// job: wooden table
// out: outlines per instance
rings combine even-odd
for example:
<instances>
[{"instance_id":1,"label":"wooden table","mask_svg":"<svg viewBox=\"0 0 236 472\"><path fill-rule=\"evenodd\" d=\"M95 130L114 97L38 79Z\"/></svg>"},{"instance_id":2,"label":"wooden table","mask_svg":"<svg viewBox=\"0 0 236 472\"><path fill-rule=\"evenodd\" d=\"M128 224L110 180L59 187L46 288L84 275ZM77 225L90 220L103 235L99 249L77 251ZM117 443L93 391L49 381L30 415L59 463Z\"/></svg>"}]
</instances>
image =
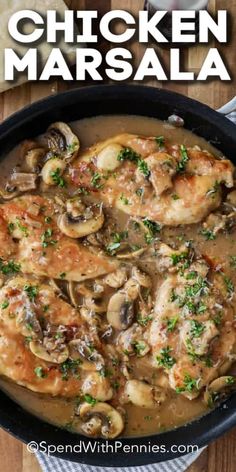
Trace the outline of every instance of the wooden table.
<instances>
[{"instance_id":1,"label":"wooden table","mask_svg":"<svg viewBox=\"0 0 236 472\"><path fill-rule=\"evenodd\" d=\"M236 428L223 437L210 445L190 468L188 472L235 472L236 456ZM185 83L158 83L151 79L144 82L150 85L166 88L179 92L199 100L215 108L221 106L236 94L236 76L231 83L223 83L215 79L203 84L194 82L189 85ZM27 84L0 94L0 121L27 104L46 96L54 94L72 87L78 86L78 84L70 84L57 81L48 83L37 83ZM21 443L2 431L0 435L0 471L9 472L37 472L41 470L34 456L28 453L25 446ZM98 9L101 14L112 9L125 9L136 14L143 6L144 0L89 0L65 0L69 7L75 9ZM184 59L186 71L189 68L197 72L207 52L207 46L198 46L184 50ZM236 0L210 0L210 10L226 9L231 12L232 19L236 11ZM233 71L236 60L236 49L233 41L228 45L219 47L226 55L229 68ZM131 46L136 62L140 60L144 51L144 46L134 42ZM168 63L168 50L159 50L164 63ZM102 42L99 46L103 52L109 49L109 45ZM236 33L236 21L233 22L232 39Z\"/></svg>"}]
</instances>

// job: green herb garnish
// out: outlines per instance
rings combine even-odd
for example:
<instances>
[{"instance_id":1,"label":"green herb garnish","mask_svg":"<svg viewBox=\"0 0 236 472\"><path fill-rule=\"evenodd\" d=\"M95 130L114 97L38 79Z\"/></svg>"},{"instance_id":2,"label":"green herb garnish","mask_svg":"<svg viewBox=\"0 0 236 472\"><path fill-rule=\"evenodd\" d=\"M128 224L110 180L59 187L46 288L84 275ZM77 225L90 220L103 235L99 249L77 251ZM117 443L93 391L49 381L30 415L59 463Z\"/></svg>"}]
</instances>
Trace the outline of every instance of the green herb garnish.
<instances>
[{"instance_id":1,"label":"green herb garnish","mask_svg":"<svg viewBox=\"0 0 236 472\"><path fill-rule=\"evenodd\" d=\"M168 346L165 348L161 349L160 354L159 356L156 356L156 359L158 363L158 365L167 369L170 369L176 362L176 361L170 354L170 352L173 350Z\"/></svg>"}]
</instances>

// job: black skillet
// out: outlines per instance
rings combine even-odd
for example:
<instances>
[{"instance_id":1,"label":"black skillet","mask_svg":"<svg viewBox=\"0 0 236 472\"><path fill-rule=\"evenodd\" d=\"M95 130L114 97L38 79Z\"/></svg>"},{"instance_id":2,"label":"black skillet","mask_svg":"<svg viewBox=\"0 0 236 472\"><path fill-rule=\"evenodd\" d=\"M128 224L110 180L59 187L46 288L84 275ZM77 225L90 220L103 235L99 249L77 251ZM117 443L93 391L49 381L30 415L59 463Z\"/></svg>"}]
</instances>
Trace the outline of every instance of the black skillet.
<instances>
[{"instance_id":1,"label":"black skillet","mask_svg":"<svg viewBox=\"0 0 236 472\"><path fill-rule=\"evenodd\" d=\"M147 116L165 120L174 113L182 117L185 122L185 127L200 136L208 140L236 164L236 127L225 118L205 105L170 91L140 86L118 85L106 86L100 85L72 90L58 95L49 97L21 110L5 121L0 127L0 150L2 157L15 145L23 139L36 136L44 132L47 126L53 122L62 120L68 122L87 117L108 114L133 114ZM71 433L48 424L28 413L10 399L4 393L0 391L0 426L24 442L34 441L41 444L40 448L42 451L46 444L69 446L68 452L55 452L54 455L62 459L98 466L119 467L144 465L172 459L186 453L185 445L196 445L202 447L236 425L236 394L227 400L224 404L203 417L184 426L167 432L140 438L123 438L111 441L88 439L80 435ZM96 446L94 452L71 452L74 445L81 445L81 441L86 445ZM102 453L100 445L114 444L115 441L118 451L110 452ZM126 452L122 450L124 444L128 447L143 445L143 452ZM163 452L152 451L153 445L162 446ZM182 446L178 453L170 451L173 446ZM145 446L149 452L144 452Z\"/></svg>"}]
</instances>

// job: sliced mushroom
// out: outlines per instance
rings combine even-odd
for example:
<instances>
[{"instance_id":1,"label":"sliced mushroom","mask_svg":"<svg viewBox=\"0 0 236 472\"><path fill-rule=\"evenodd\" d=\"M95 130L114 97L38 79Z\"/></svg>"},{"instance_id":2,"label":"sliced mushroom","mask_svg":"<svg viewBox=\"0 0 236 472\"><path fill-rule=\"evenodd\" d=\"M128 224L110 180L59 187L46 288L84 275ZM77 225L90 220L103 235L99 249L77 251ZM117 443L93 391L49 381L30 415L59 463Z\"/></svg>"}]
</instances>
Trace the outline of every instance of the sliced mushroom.
<instances>
[{"instance_id":1,"label":"sliced mushroom","mask_svg":"<svg viewBox=\"0 0 236 472\"><path fill-rule=\"evenodd\" d=\"M99 152L97 156L97 167L102 170L108 171L112 171L119 167L121 163L118 159L119 152L120 153L123 149L123 147L118 144L114 143L108 145Z\"/></svg>"},{"instance_id":2,"label":"sliced mushroom","mask_svg":"<svg viewBox=\"0 0 236 472\"><path fill-rule=\"evenodd\" d=\"M146 408L153 408L163 403L166 398L166 395L163 389L151 385L142 381L133 379L135 380L127 380L124 391L124 397L126 397L128 401L139 407Z\"/></svg>"},{"instance_id":3,"label":"sliced mushroom","mask_svg":"<svg viewBox=\"0 0 236 472\"><path fill-rule=\"evenodd\" d=\"M6 201L11 200L15 198L20 195L20 191L15 189L14 186L13 188L9 188L5 190L1 189L0 190L0 197L4 200Z\"/></svg>"},{"instance_id":4,"label":"sliced mushroom","mask_svg":"<svg viewBox=\"0 0 236 472\"><path fill-rule=\"evenodd\" d=\"M132 272L132 278L134 278L140 285L141 286L146 288L150 288L152 285L151 277L136 267L133 267Z\"/></svg>"},{"instance_id":5,"label":"sliced mushroom","mask_svg":"<svg viewBox=\"0 0 236 472\"><path fill-rule=\"evenodd\" d=\"M113 288L119 288L122 286L123 286L127 279L127 271L125 268L121 268L110 274L109 274L103 279L105 283L109 286Z\"/></svg>"},{"instance_id":6,"label":"sliced mushroom","mask_svg":"<svg viewBox=\"0 0 236 472\"><path fill-rule=\"evenodd\" d=\"M61 350L55 351L57 350L49 352L41 342L35 341L30 341L29 346L29 347L31 351L35 356L48 362L59 364L63 363L67 360L69 356L69 352L67 347L65 345Z\"/></svg>"},{"instance_id":7,"label":"sliced mushroom","mask_svg":"<svg viewBox=\"0 0 236 472\"><path fill-rule=\"evenodd\" d=\"M119 253L116 255L117 259L127 259L125 260L134 259L140 257L146 250L148 248L142 248L132 251L131 249L129 252Z\"/></svg>"},{"instance_id":8,"label":"sliced mushroom","mask_svg":"<svg viewBox=\"0 0 236 472\"><path fill-rule=\"evenodd\" d=\"M208 387L204 394L204 402L211 408L212 408L219 403L226 399L232 392L236 390L236 376L232 376L228 375L230 376L223 376L216 379L211 382Z\"/></svg>"},{"instance_id":9,"label":"sliced mushroom","mask_svg":"<svg viewBox=\"0 0 236 472\"><path fill-rule=\"evenodd\" d=\"M138 296L139 292L139 285L137 281L131 278L126 283L122 289L114 294L112 296L109 301L107 309L107 320L110 325L114 328L120 330L124 330L128 328L132 323L134 319L134 302Z\"/></svg>"},{"instance_id":10,"label":"sliced mushroom","mask_svg":"<svg viewBox=\"0 0 236 472\"><path fill-rule=\"evenodd\" d=\"M97 400L102 401L107 401L111 399L113 395L113 390L108 379L100 375L101 374L97 372L93 372L89 374L88 374L83 383L81 388L82 392L84 395L88 394L90 395Z\"/></svg>"},{"instance_id":11,"label":"sliced mushroom","mask_svg":"<svg viewBox=\"0 0 236 472\"><path fill-rule=\"evenodd\" d=\"M86 349L83 343L79 338L74 340L70 341L68 345L70 358L81 361L81 369L88 371L101 371L104 367L105 364L102 355L95 349L92 350L88 348Z\"/></svg>"},{"instance_id":12,"label":"sliced mushroom","mask_svg":"<svg viewBox=\"0 0 236 472\"><path fill-rule=\"evenodd\" d=\"M54 153L63 155L67 162L71 162L76 156L80 147L80 143L78 137L73 133L71 129L66 123L62 122L55 122L48 128L47 135L47 141L49 149Z\"/></svg>"},{"instance_id":13,"label":"sliced mushroom","mask_svg":"<svg viewBox=\"0 0 236 472\"><path fill-rule=\"evenodd\" d=\"M134 311L133 300L127 298L127 294L124 292L116 292L110 299L108 304L107 313L107 320L110 325L114 328L120 330L124 330L128 328L132 324L134 317Z\"/></svg>"},{"instance_id":14,"label":"sliced mushroom","mask_svg":"<svg viewBox=\"0 0 236 472\"><path fill-rule=\"evenodd\" d=\"M36 185L37 175L33 173L13 172L10 179L10 185L12 185L14 189L15 188L21 192L23 192L36 189Z\"/></svg>"},{"instance_id":15,"label":"sliced mushroom","mask_svg":"<svg viewBox=\"0 0 236 472\"><path fill-rule=\"evenodd\" d=\"M132 356L136 355L139 357L144 357L150 351L150 347L147 342L144 338L144 334L143 329L138 323L133 323L131 327L120 333L117 339L117 344L122 354L126 356Z\"/></svg>"},{"instance_id":16,"label":"sliced mushroom","mask_svg":"<svg viewBox=\"0 0 236 472\"><path fill-rule=\"evenodd\" d=\"M94 205L90 207L87 207L84 213L75 218L73 218L71 214L66 212L59 216L58 221L58 226L62 233L72 238L80 238L86 236L91 233L98 231L102 226L104 222L104 215L100 207Z\"/></svg>"},{"instance_id":17,"label":"sliced mushroom","mask_svg":"<svg viewBox=\"0 0 236 472\"><path fill-rule=\"evenodd\" d=\"M87 297L84 299L84 303L87 308L92 311L96 313L105 313L106 311L106 305L102 300L99 304L99 300L98 299L96 303L92 297Z\"/></svg>"},{"instance_id":18,"label":"sliced mushroom","mask_svg":"<svg viewBox=\"0 0 236 472\"><path fill-rule=\"evenodd\" d=\"M46 185L53 186L57 185L57 181L62 175L65 170L66 166L66 162L59 158L55 157L48 160L44 165L42 169L41 174L43 181Z\"/></svg>"},{"instance_id":19,"label":"sliced mushroom","mask_svg":"<svg viewBox=\"0 0 236 472\"><path fill-rule=\"evenodd\" d=\"M107 439L112 439L120 435L124 428L124 422L122 417L120 413L110 405L106 403L100 402L94 405L89 404L84 402L80 405L79 410L79 415L82 421L86 422L83 429L88 435L90 430L93 432L89 434L94 434L94 427L89 428L89 422L91 426L91 418L99 418L101 422L100 432L103 437ZM95 434L98 434L97 427L98 423L96 422Z\"/></svg>"},{"instance_id":20,"label":"sliced mushroom","mask_svg":"<svg viewBox=\"0 0 236 472\"><path fill-rule=\"evenodd\" d=\"M68 297L67 296L57 283L54 279L49 279L49 284L54 290L57 295L61 298L65 300L68 300Z\"/></svg>"},{"instance_id":21,"label":"sliced mushroom","mask_svg":"<svg viewBox=\"0 0 236 472\"><path fill-rule=\"evenodd\" d=\"M34 148L28 151L25 156L25 168L30 171L36 173L38 173L41 167L43 162L43 158L45 155L45 149L40 147L36 148Z\"/></svg>"},{"instance_id":22,"label":"sliced mushroom","mask_svg":"<svg viewBox=\"0 0 236 472\"><path fill-rule=\"evenodd\" d=\"M75 283L70 281L67 285L67 290L70 300L71 304L75 307L79 306L78 305L78 294L75 289Z\"/></svg>"}]
</instances>

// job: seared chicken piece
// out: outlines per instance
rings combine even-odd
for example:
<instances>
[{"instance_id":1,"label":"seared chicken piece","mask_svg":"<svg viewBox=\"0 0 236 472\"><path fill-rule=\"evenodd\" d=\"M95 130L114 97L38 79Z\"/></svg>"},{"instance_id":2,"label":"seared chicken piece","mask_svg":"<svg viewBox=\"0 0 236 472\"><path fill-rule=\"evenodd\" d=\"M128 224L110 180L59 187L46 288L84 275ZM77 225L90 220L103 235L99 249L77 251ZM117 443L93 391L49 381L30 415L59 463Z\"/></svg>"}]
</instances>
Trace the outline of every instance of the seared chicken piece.
<instances>
[{"instance_id":1,"label":"seared chicken piece","mask_svg":"<svg viewBox=\"0 0 236 472\"><path fill-rule=\"evenodd\" d=\"M112 272L117 268L118 264L117 262L96 251L96 253L91 251L80 243L64 235L59 229L57 225L57 215L55 206L53 200L38 196L26 195L8 202L1 206L1 211L5 221L0 227L0 238L9 240L8 245L4 244L1 249L5 251L15 250L16 254L15 258L20 264L22 273L34 274L40 276L76 281L80 281ZM14 244L7 230L7 224L13 239L20 241Z\"/></svg>"},{"instance_id":2,"label":"seared chicken piece","mask_svg":"<svg viewBox=\"0 0 236 472\"><path fill-rule=\"evenodd\" d=\"M233 187L233 177L234 167L228 159L217 159L208 152L177 145L173 146L159 144L157 139L140 137L135 135L122 134L97 144L81 154L80 158L74 162L69 171L70 178L76 186L84 187L91 192L96 192L105 205L115 207L132 216L146 217L164 225L176 226L180 224L190 224L199 222L220 205L221 201L221 183L229 188Z\"/></svg>"},{"instance_id":3,"label":"seared chicken piece","mask_svg":"<svg viewBox=\"0 0 236 472\"><path fill-rule=\"evenodd\" d=\"M62 300L49 285L39 283L36 279L29 279L18 277L9 281L0 291L0 374L6 376L17 383L37 392L68 397L75 397L81 393L90 395L99 400L104 401L111 398L112 390L109 381L97 373L96 361L88 361L86 355L92 349L93 355L98 352L100 365L102 357L97 350L101 348L98 337L90 331L82 320L78 311ZM76 357L70 349L71 343L79 347ZM89 362L90 370L85 370Z\"/></svg>"},{"instance_id":4,"label":"seared chicken piece","mask_svg":"<svg viewBox=\"0 0 236 472\"><path fill-rule=\"evenodd\" d=\"M182 259L177 251L177 257L179 261L178 274L169 275L158 290L154 312L155 317L151 324L149 334L149 344L152 348L154 365L158 368L163 368L168 375L170 387L190 399L198 396L202 388L218 375L220 369L223 364L233 362L234 356L234 348L236 340L236 332L234 328L234 312L231 303L232 293L229 293L229 283L227 286L227 278L222 274L213 273L202 259L189 264L186 254Z\"/></svg>"}]
</instances>

